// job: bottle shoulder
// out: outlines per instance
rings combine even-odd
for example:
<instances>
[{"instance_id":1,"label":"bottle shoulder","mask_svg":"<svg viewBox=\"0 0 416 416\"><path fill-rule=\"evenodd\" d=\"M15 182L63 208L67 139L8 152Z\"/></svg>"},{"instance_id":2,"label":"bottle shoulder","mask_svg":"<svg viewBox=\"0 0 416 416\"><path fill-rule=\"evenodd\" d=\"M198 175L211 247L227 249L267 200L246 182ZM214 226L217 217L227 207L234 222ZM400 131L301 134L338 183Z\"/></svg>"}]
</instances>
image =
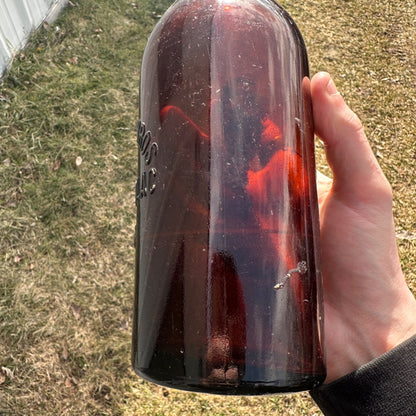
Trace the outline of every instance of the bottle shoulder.
<instances>
[{"instance_id":1,"label":"bottle shoulder","mask_svg":"<svg viewBox=\"0 0 416 416\"><path fill-rule=\"evenodd\" d=\"M277 36L281 38L288 38L290 42L296 43L300 48L305 49L305 45L301 34L294 20L284 8L273 0L177 0L163 15L150 35L148 44L165 42L175 38L172 34L176 32L180 38L197 36L214 37L229 33L240 34L262 32L266 36Z\"/></svg>"}]
</instances>

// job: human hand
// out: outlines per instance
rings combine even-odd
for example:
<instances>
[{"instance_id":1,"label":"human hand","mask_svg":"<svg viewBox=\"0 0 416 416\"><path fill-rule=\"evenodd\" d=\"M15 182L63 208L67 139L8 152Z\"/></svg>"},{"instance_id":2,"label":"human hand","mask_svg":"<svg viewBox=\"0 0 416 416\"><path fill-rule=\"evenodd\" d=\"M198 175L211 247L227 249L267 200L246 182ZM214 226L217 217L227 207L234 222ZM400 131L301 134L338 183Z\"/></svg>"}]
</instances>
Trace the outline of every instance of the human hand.
<instances>
[{"instance_id":1,"label":"human hand","mask_svg":"<svg viewBox=\"0 0 416 416\"><path fill-rule=\"evenodd\" d=\"M318 174L318 187L321 229L322 270L324 282L325 332L325 345L327 364L327 383L345 375L384 353L416 334L416 301L406 284L401 268L396 242L392 208L392 190L372 152L359 119L347 106L327 73L317 73L311 81L311 90L315 131L324 143L328 163L333 173L333 181Z\"/></svg>"}]
</instances>

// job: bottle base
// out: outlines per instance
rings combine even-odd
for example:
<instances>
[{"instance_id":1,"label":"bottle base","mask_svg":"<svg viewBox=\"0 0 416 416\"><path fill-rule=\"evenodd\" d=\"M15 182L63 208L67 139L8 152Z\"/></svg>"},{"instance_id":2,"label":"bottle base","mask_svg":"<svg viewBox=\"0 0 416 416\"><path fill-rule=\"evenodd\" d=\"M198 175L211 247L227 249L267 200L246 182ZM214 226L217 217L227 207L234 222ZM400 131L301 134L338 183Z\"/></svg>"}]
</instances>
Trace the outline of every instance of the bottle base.
<instances>
[{"instance_id":1,"label":"bottle base","mask_svg":"<svg viewBox=\"0 0 416 416\"><path fill-rule=\"evenodd\" d=\"M233 382L217 382L210 379L186 377L184 376L176 377L169 376L165 377L161 374L149 374L139 369L133 368L136 374L145 380L164 387L191 392L235 396L250 396L269 395L300 392L310 390L322 384L327 374L316 375L292 373L285 372L280 379L269 381L252 381L240 380Z\"/></svg>"}]
</instances>

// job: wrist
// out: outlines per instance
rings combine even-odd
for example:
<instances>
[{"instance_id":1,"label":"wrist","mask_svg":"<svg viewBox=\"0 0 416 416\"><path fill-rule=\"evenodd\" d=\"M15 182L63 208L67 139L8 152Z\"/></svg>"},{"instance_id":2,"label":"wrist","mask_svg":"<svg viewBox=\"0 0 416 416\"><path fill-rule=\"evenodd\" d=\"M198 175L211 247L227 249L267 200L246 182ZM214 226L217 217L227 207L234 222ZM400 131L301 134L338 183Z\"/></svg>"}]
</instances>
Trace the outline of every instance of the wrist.
<instances>
[{"instance_id":1,"label":"wrist","mask_svg":"<svg viewBox=\"0 0 416 416\"><path fill-rule=\"evenodd\" d=\"M403 299L398 306L396 313L395 312L396 317L395 326L392 325L391 332L386 340L385 351L386 352L392 349L406 341L415 335L416 335L416 299L407 287L403 295Z\"/></svg>"},{"instance_id":2,"label":"wrist","mask_svg":"<svg viewBox=\"0 0 416 416\"><path fill-rule=\"evenodd\" d=\"M404 285L395 292L389 300L379 301L375 304L358 307L356 304L355 314L349 314L347 322L345 312L341 316L345 325L342 330L335 334L334 330L338 327L326 328L328 332L327 365L328 375L324 383L327 384L352 372L396 347L416 335L416 300L406 285L403 277Z\"/></svg>"}]
</instances>

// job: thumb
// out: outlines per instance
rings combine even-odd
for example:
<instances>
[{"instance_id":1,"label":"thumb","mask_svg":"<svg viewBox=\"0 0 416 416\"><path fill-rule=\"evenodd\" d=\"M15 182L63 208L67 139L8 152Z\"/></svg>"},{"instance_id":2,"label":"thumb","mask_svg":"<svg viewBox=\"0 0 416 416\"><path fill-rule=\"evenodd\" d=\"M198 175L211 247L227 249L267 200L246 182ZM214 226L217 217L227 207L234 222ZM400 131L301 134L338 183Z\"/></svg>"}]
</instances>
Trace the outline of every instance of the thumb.
<instances>
[{"instance_id":1,"label":"thumb","mask_svg":"<svg viewBox=\"0 0 416 416\"><path fill-rule=\"evenodd\" d=\"M348 198L350 202L370 202L369 200L380 202L380 198L391 194L390 187L373 153L365 135L363 127L358 117L346 104L328 73L320 72L311 79L311 91L315 129L316 134L322 139L325 145L326 156L333 173L334 181L332 191Z\"/></svg>"}]
</instances>

